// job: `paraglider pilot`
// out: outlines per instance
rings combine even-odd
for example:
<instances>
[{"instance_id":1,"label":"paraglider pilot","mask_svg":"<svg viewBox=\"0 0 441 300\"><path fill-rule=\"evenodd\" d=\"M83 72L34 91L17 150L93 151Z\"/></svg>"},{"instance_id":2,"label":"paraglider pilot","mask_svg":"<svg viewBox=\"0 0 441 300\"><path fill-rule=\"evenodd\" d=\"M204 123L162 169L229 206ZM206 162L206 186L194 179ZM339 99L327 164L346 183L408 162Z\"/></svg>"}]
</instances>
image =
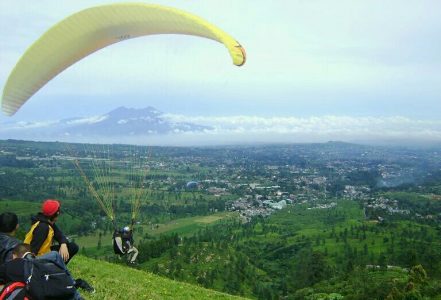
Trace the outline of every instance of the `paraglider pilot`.
<instances>
[{"instance_id":1,"label":"paraglider pilot","mask_svg":"<svg viewBox=\"0 0 441 300\"><path fill-rule=\"evenodd\" d=\"M127 260L129 264L136 264L136 260L138 255L138 250L134 245L133 232L129 226L125 226L123 229L114 231L113 239L114 253L122 256L127 254Z\"/></svg>"}]
</instances>

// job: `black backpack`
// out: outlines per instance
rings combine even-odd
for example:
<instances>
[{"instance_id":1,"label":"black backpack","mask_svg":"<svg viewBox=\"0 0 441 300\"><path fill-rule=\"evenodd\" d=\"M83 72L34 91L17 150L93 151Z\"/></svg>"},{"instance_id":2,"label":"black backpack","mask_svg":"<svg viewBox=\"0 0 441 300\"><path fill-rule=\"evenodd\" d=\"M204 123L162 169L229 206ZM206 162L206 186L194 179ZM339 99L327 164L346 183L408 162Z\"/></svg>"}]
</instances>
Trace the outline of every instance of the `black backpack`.
<instances>
[{"instance_id":1,"label":"black backpack","mask_svg":"<svg viewBox=\"0 0 441 300\"><path fill-rule=\"evenodd\" d=\"M27 280L26 284L27 294L34 300L47 300L51 299L64 300L64 299L68 300L73 299L76 291L75 282L64 267L59 265L54 261L38 258L40 259L27 259L25 263L25 272Z\"/></svg>"}]
</instances>

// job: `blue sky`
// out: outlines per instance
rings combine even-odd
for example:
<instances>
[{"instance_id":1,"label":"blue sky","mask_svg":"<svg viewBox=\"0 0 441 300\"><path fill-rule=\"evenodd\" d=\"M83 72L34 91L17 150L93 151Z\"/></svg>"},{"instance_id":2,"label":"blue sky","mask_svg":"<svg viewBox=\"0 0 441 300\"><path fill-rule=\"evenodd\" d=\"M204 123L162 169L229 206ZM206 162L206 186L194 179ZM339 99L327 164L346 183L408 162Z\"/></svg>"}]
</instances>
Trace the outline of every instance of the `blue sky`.
<instances>
[{"instance_id":1,"label":"blue sky","mask_svg":"<svg viewBox=\"0 0 441 300\"><path fill-rule=\"evenodd\" d=\"M233 36L245 47L248 57L246 65L240 68L234 66L222 45L209 40L179 36L165 36L145 37L126 41L106 48L86 58L59 75L41 90L12 118L1 115L0 121L39 120L102 114L118 106L139 107L153 106L162 111L178 116L195 118L214 117L237 120L237 116L275 120L279 117L303 120L340 120L372 120L374 125L387 120L404 120L401 130L404 135L410 124L427 124L420 130L431 131L431 139L441 139L437 121L441 116L441 1L392 0L340 1L309 0L271 1L226 0L176 1L158 0L154 3L176 7L198 15L215 24ZM4 86L9 73L25 49L51 26L68 15L88 7L117 1L78 0L72 1L25 1L1 0L0 5L0 85ZM389 129L390 121L383 129ZM394 128L401 128L394 122Z\"/></svg>"}]
</instances>

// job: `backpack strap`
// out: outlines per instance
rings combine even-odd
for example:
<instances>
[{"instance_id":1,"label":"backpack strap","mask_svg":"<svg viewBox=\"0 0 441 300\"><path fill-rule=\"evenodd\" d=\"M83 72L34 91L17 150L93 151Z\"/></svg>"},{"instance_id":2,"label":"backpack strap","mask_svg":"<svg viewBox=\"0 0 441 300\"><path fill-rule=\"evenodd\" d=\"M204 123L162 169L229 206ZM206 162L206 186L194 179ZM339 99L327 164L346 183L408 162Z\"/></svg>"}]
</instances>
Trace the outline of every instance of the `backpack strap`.
<instances>
[{"instance_id":1,"label":"backpack strap","mask_svg":"<svg viewBox=\"0 0 441 300\"><path fill-rule=\"evenodd\" d=\"M33 272L33 259L27 258L25 258L24 269L24 274L26 278L26 284L29 284L32 278Z\"/></svg>"},{"instance_id":2,"label":"backpack strap","mask_svg":"<svg viewBox=\"0 0 441 300\"><path fill-rule=\"evenodd\" d=\"M6 299L5 297L17 288L23 288L27 285L25 283L21 282L14 282L10 284L6 286L5 286L1 292L0 297L0 299Z\"/></svg>"}]
</instances>

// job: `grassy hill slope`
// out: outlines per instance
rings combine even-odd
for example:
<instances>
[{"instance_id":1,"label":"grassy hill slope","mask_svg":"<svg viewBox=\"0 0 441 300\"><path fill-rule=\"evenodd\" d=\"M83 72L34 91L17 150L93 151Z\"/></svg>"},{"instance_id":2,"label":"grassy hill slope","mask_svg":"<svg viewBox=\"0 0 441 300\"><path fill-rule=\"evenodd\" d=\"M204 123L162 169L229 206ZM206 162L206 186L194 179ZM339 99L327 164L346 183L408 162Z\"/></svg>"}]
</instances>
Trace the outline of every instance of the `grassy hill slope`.
<instances>
[{"instance_id":1,"label":"grassy hill slope","mask_svg":"<svg viewBox=\"0 0 441 300\"><path fill-rule=\"evenodd\" d=\"M138 270L120 265L91 259L83 256L76 256L69 264L69 268L75 278L83 278L92 284L96 289L96 294L80 293L87 299L184 299L245 299L196 286L168 279L143 271Z\"/></svg>"}]
</instances>

